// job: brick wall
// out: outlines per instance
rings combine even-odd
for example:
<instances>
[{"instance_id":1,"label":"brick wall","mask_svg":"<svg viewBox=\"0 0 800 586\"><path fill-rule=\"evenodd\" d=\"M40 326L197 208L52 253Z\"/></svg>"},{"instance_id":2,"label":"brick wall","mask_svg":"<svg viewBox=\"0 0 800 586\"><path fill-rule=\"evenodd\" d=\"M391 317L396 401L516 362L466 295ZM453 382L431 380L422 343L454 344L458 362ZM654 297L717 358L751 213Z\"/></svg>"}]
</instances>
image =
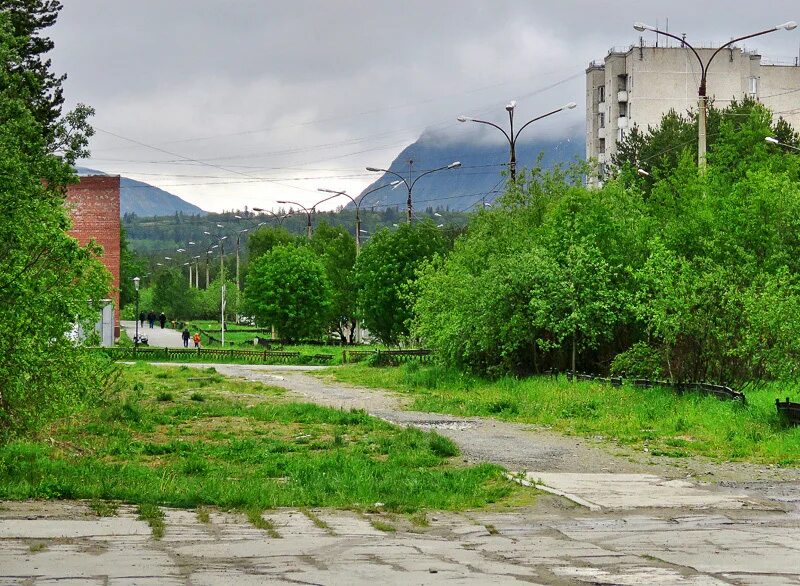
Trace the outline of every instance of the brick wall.
<instances>
[{"instance_id":1,"label":"brick wall","mask_svg":"<svg viewBox=\"0 0 800 586\"><path fill-rule=\"evenodd\" d=\"M73 221L73 228L69 233L83 245L87 244L92 239L103 248L104 252L100 259L113 276L112 284L113 288L108 297L114 301L115 315L115 338L119 336L119 290L120 266L120 176L82 176L79 183L68 187L67 202Z\"/></svg>"}]
</instances>

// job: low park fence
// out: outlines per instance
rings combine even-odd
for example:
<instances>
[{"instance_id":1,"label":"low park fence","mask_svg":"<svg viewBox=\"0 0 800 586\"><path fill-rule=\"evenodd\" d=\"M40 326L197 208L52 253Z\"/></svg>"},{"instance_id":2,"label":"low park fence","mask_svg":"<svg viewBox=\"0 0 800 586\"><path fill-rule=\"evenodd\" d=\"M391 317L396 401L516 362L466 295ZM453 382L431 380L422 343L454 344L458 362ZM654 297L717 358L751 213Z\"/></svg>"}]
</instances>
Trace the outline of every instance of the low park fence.
<instances>
[{"instance_id":1,"label":"low park fence","mask_svg":"<svg viewBox=\"0 0 800 586\"><path fill-rule=\"evenodd\" d=\"M373 350L369 351L359 350L343 350L343 363L354 363L369 360L373 364L381 366L395 366L413 361L427 363L431 361L433 355L431 350L425 349L409 349L405 350Z\"/></svg>"},{"instance_id":2,"label":"low park fence","mask_svg":"<svg viewBox=\"0 0 800 586\"><path fill-rule=\"evenodd\" d=\"M298 351L245 350L241 349L201 348L195 349L179 348L143 347L98 347L92 349L104 353L114 360L163 360L167 361L180 360L198 361L209 360L227 360L252 363L273 364L277 363L296 364L330 363L334 356L330 354L319 354L303 356Z\"/></svg>"}]
</instances>

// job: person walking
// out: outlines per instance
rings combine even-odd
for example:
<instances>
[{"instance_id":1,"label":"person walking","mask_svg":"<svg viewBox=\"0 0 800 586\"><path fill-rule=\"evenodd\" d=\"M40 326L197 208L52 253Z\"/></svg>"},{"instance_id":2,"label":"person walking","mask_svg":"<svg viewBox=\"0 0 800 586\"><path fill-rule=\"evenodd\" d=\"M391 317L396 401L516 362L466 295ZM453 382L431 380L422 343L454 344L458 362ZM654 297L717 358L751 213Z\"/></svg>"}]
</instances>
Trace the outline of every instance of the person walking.
<instances>
[{"instance_id":1,"label":"person walking","mask_svg":"<svg viewBox=\"0 0 800 586\"><path fill-rule=\"evenodd\" d=\"M190 333L189 328L185 327L182 333L182 338L184 347L188 349L189 338L190 340Z\"/></svg>"},{"instance_id":2,"label":"person walking","mask_svg":"<svg viewBox=\"0 0 800 586\"><path fill-rule=\"evenodd\" d=\"M150 310L147 315L147 319L149 324L150 329L153 329L156 318L156 315L154 311Z\"/></svg>"},{"instance_id":3,"label":"person walking","mask_svg":"<svg viewBox=\"0 0 800 586\"><path fill-rule=\"evenodd\" d=\"M141 311L138 317L140 322L141 327L143 328L146 317L146 313L143 311Z\"/></svg>"},{"instance_id":4,"label":"person walking","mask_svg":"<svg viewBox=\"0 0 800 586\"><path fill-rule=\"evenodd\" d=\"M166 321L166 317L164 313L162 312L161 312L158 318L159 320L161 329L165 329L164 328Z\"/></svg>"},{"instance_id":5,"label":"person walking","mask_svg":"<svg viewBox=\"0 0 800 586\"><path fill-rule=\"evenodd\" d=\"M199 332L196 332L193 337L194 347L199 349L200 347L201 337Z\"/></svg>"}]
</instances>

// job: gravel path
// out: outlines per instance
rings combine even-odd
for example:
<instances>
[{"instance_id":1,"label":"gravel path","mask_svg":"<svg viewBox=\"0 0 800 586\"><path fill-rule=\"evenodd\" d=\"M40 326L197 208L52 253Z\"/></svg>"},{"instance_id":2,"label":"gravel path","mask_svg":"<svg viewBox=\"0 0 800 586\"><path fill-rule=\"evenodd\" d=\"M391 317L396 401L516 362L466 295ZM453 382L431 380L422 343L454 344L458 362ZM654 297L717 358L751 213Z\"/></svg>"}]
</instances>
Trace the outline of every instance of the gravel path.
<instances>
[{"instance_id":1,"label":"gravel path","mask_svg":"<svg viewBox=\"0 0 800 586\"><path fill-rule=\"evenodd\" d=\"M320 367L297 367L205 364L200 367L214 366L221 374L257 381L287 389L293 398L344 409L362 409L375 416L400 425L411 425L424 429L433 429L457 442L466 462L494 462L509 469L543 472L622 473L647 473L673 479L689 478L712 483L731 489L748 488L761 495L782 494L779 500L800 502L800 468L780 468L746 463L714 462L704 458L673 458L658 456L613 443L600 436L592 438L561 435L540 426L506 422L482 417L456 417L442 414L411 411L405 408L410 402L409 396L386 390L350 386L309 374Z\"/></svg>"}]
</instances>

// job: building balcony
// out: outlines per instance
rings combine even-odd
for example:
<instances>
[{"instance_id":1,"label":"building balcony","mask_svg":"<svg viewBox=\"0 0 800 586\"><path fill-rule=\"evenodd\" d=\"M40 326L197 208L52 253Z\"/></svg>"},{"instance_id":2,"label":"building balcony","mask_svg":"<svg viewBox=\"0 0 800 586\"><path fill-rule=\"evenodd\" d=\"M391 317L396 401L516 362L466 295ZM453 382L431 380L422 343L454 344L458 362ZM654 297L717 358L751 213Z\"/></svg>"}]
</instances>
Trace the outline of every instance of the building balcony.
<instances>
[{"instance_id":1,"label":"building balcony","mask_svg":"<svg viewBox=\"0 0 800 586\"><path fill-rule=\"evenodd\" d=\"M597 159L599 163L605 163L606 161L606 154L605 152L601 152L597 154Z\"/></svg>"},{"instance_id":2,"label":"building balcony","mask_svg":"<svg viewBox=\"0 0 800 586\"><path fill-rule=\"evenodd\" d=\"M619 117L617 122L617 126L619 129L623 129L628 127L628 118L624 116L620 117Z\"/></svg>"},{"instance_id":3,"label":"building balcony","mask_svg":"<svg viewBox=\"0 0 800 586\"><path fill-rule=\"evenodd\" d=\"M599 127L597 131L597 137L600 138L605 138L605 127Z\"/></svg>"},{"instance_id":4,"label":"building balcony","mask_svg":"<svg viewBox=\"0 0 800 586\"><path fill-rule=\"evenodd\" d=\"M625 90L619 90L617 94L617 101L620 102L628 102L628 92Z\"/></svg>"}]
</instances>

